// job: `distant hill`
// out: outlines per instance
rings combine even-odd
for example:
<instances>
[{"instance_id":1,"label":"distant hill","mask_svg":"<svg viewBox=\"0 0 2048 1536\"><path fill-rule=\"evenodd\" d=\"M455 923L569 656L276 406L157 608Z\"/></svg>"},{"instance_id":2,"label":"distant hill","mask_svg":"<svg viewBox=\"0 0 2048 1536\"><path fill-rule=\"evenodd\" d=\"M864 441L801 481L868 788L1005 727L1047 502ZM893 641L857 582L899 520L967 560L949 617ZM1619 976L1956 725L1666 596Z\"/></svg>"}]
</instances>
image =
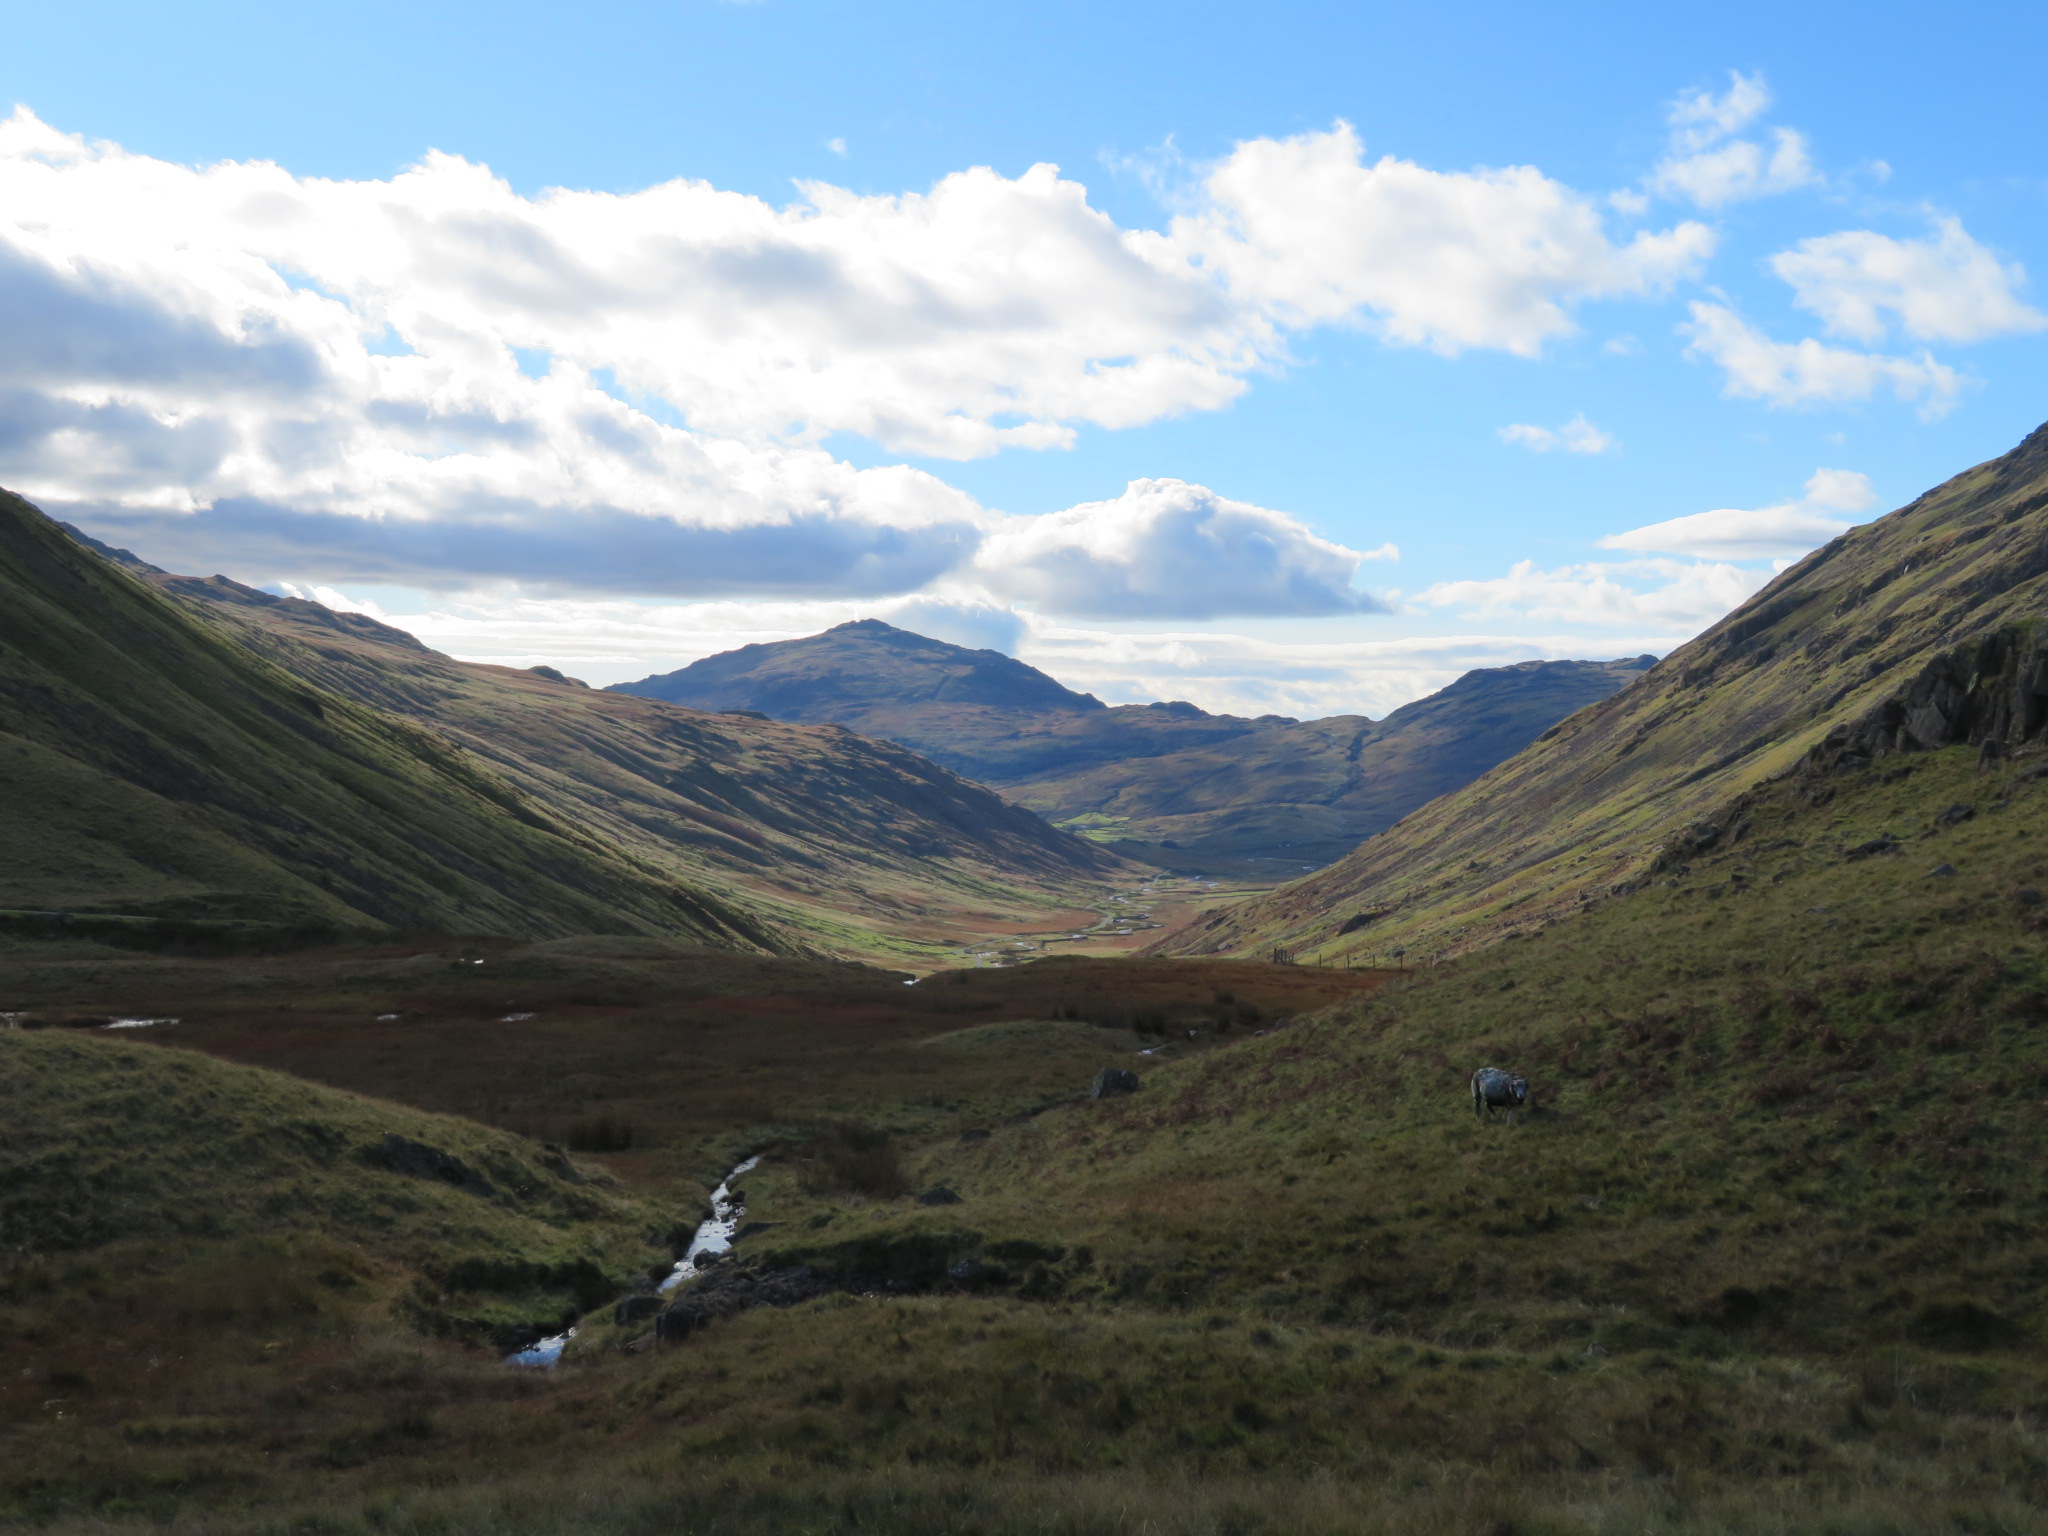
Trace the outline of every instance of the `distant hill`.
<instances>
[{"instance_id":1,"label":"distant hill","mask_svg":"<svg viewBox=\"0 0 2048 1536\"><path fill-rule=\"evenodd\" d=\"M2048 719L2048 661L2039 639L2048 604L2048 426L2006 455L1965 472L1885 517L1852 529L1799 562L1704 634L1671 654L1626 692L1582 710L1489 774L1428 805L1329 869L1166 937L1159 953L1248 953L1283 948L1340 961L1400 947L1412 953L1453 951L1531 929L1664 871L1740 827L1739 795L1813 757L1854 761L1959 742L2021 743L2038 737Z\"/></svg>"},{"instance_id":2,"label":"distant hill","mask_svg":"<svg viewBox=\"0 0 2048 1536\"><path fill-rule=\"evenodd\" d=\"M1050 913L1057 923L1119 860L902 749L839 731L717 716L592 690L554 673L464 665L375 620L209 578L175 576L53 524L22 499L0 497L0 931L88 931L130 940L420 931L545 936L585 933L660 933L730 948L856 956L914 952L948 940L951 928Z\"/></svg>"},{"instance_id":3,"label":"distant hill","mask_svg":"<svg viewBox=\"0 0 2048 1536\"><path fill-rule=\"evenodd\" d=\"M519 669L458 662L369 617L252 589L224 577L195 578L156 573L146 579L195 606L247 647L308 684L417 722L472 757L534 803L642 868L716 892L760 927L808 950L849 957L900 958L1015 918L1064 924L1070 906L1091 899L1099 882L1128 868L1114 853L1068 833L892 743L870 740L833 726L803 726L694 710L592 689L552 668Z\"/></svg>"},{"instance_id":4,"label":"distant hill","mask_svg":"<svg viewBox=\"0 0 2048 1536\"><path fill-rule=\"evenodd\" d=\"M1274 714L1253 718L1212 715L1185 701L1110 707L998 652L966 649L865 619L798 640L743 647L615 690L704 708L756 710L781 719L835 723L910 747L1042 814L1160 865L1204 872L1291 871L1337 858L1414 808L1487 770L1573 711L1624 686L1653 662L1649 656L1609 662L1535 662L1469 673L1448 688L1375 721L1359 715L1304 722Z\"/></svg>"}]
</instances>

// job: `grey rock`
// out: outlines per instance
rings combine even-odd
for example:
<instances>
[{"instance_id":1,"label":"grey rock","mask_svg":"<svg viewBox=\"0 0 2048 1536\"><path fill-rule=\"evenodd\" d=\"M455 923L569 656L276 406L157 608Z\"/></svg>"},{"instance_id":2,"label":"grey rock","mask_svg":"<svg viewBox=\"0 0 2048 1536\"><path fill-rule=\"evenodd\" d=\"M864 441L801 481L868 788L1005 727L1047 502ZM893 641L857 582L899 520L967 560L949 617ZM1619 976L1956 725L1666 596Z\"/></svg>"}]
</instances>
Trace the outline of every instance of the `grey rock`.
<instances>
[{"instance_id":1,"label":"grey rock","mask_svg":"<svg viewBox=\"0 0 2048 1536\"><path fill-rule=\"evenodd\" d=\"M926 1206L948 1206L962 1203L962 1197L948 1187L938 1186L924 1192L917 1197L919 1203Z\"/></svg>"},{"instance_id":2,"label":"grey rock","mask_svg":"<svg viewBox=\"0 0 2048 1536\"><path fill-rule=\"evenodd\" d=\"M1938 878L1953 877L1958 873L1951 864L1943 863L1929 871L1927 878Z\"/></svg>"},{"instance_id":3,"label":"grey rock","mask_svg":"<svg viewBox=\"0 0 2048 1536\"><path fill-rule=\"evenodd\" d=\"M1937 823L1949 826L1958 825L1973 818L1976 813L1976 806L1968 804L1957 803L1951 805L1935 817Z\"/></svg>"},{"instance_id":4,"label":"grey rock","mask_svg":"<svg viewBox=\"0 0 2048 1536\"><path fill-rule=\"evenodd\" d=\"M650 1294L631 1296L620 1301L613 1307L613 1319L616 1324L623 1325L642 1321L655 1316L664 1310L666 1303L665 1298Z\"/></svg>"},{"instance_id":5,"label":"grey rock","mask_svg":"<svg viewBox=\"0 0 2048 1536\"><path fill-rule=\"evenodd\" d=\"M1096 1076L1089 1095L1090 1099L1098 1099L1137 1092L1142 1082L1134 1072L1119 1068L1103 1068Z\"/></svg>"}]
</instances>

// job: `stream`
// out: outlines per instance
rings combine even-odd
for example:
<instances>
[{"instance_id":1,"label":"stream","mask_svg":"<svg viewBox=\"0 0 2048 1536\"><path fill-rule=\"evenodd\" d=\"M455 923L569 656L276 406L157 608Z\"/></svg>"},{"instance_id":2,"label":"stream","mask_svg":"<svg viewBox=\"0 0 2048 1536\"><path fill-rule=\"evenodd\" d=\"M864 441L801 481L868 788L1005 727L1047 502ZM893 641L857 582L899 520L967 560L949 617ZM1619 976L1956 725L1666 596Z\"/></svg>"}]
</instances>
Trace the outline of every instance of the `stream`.
<instances>
[{"instance_id":1,"label":"stream","mask_svg":"<svg viewBox=\"0 0 2048 1536\"><path fill-rule=\"evenodd\" d=\"M756 1167L761 1159L756 1154L737 1164L711 1194L712 1215L699 1225L685 1254L658 1287L659 1293L668 1294L699 1273L698 1260L702 1254L728 1252L746 1209L732 1189L733 1181ZM560 1334L542 1339L525 1349L504 1357L506 1365L546 1369L557 1365L568 1342L575 1337L577 1330L573 1325Z\"/></svg>"}]
</instances>

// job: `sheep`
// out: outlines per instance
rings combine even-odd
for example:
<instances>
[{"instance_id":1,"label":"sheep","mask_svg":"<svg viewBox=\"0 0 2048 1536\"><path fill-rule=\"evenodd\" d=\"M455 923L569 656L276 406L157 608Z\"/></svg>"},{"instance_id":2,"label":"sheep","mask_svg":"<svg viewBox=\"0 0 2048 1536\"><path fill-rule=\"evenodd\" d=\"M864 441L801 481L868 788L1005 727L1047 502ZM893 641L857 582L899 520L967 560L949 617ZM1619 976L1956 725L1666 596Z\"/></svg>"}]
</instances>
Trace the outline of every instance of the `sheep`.
<instances>
[{"instance_id":1,"label":"sheep","mask_svg":"<svg viewBox=\"0 0 2048 1536\"><path fill-rule=\"evenodd\" d=\"M1494 1067L1484 1067L1475 1072L1471 1080L1471 1094L1476 1118L1491 1119L1494 1109L1506 1108L1508 1124L1512 1124L1515 1110L1528 1104L1528 1079L1520 1074L1511 1074Z\"/></svg>"}]
</instances>

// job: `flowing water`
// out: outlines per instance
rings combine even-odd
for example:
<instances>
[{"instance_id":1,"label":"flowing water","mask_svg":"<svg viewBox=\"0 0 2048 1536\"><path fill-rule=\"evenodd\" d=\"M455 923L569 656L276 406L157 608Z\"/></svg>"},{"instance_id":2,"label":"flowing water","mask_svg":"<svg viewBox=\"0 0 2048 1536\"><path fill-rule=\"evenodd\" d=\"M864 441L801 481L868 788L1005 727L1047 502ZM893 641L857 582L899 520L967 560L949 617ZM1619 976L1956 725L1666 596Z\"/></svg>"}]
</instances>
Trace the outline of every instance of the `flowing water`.
<instances>
[{"instance_id":1,"label":"flowing water","mask_svg":"<svg viewBox=\"0 0 2048 1536\"><path fill-rule=\"evenodd\" d=\"M711 1195L712 1215L699 1225L684 1256L658 1287L661 1294L672 1291L699 1273L698 1259L707 1253L728 1251L746 1209L732 1189L732 1182L758 1165L759 1156L751 1156L734 1167ZM554 1367L577 1330L573 1327L505 1357L505 1364L544 1369Z\"/></svg>"}]
</instances>

